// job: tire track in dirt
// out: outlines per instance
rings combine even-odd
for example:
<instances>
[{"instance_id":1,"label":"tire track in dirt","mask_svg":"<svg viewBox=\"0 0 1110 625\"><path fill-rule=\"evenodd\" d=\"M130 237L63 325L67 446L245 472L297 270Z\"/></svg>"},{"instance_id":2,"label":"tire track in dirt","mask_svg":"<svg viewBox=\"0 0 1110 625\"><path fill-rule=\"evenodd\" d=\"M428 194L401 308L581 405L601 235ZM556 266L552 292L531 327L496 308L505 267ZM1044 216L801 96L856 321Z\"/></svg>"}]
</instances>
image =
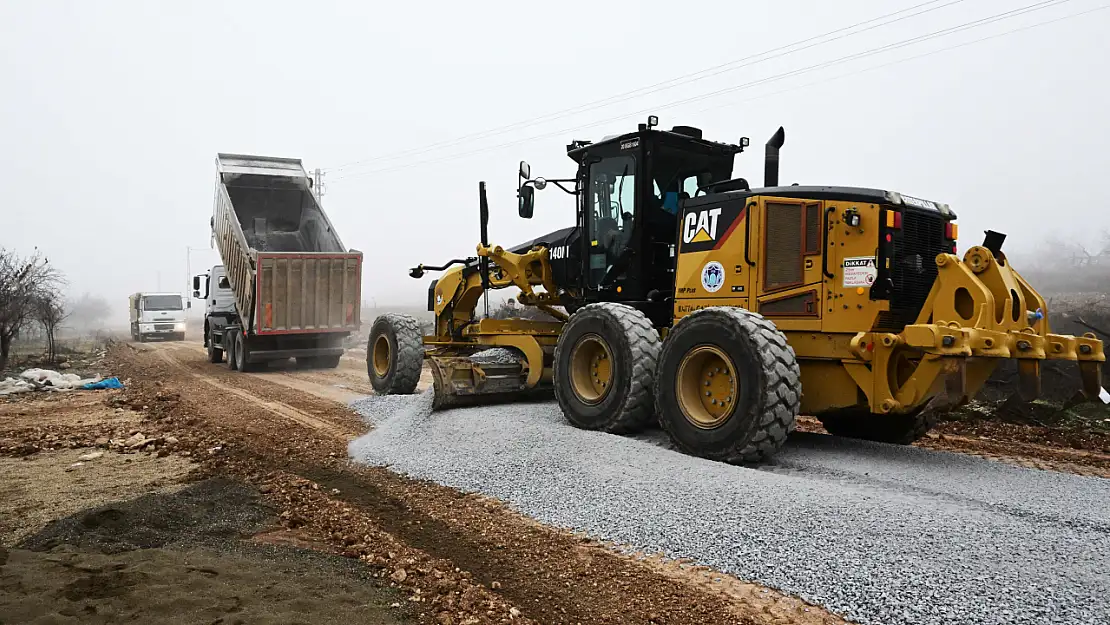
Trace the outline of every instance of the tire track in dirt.
<instances>
[{"instance_id":1,"label":"tire track in dirt","mask_svg":"<svg viewBox=\"0 0 1110 625\"><path fill-rule=\"evenodd\" d=\"M275 415L336 438L349 441L357 437L361 433L320 418L283 402L271 400L198 372L176 358L171 350L159 349L156 354L168 364L204 383L222 392L228 393L255 405Z\"/></svg>"},{"instance_id":2,"label":"tire track in dirt","mask_svg":"<svg viewBox=\"0 0 1110 625\"><path fill-rule=\"evenodd\" d=\"M238 374L252 377L313 395L345 405L354 400L373 393L365 373L365 363L344 355L339 366L333 369L300 369L280 363L273 363L265 370ZM201 343L187 342L174 344L179 351L189 351L204 355L206 364L212 364L207 362L207 351Z\"/></svg>"}]
</instances>

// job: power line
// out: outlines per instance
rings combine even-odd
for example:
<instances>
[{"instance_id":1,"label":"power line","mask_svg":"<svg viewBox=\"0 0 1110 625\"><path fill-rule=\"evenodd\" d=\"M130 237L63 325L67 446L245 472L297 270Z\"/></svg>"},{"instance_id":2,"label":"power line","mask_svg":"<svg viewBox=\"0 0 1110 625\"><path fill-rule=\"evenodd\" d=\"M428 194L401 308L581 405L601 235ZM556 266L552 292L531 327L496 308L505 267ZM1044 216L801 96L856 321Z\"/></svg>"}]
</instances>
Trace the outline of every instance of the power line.
<instances>
[{"instance_id":1,"label":"power line","mask_svg":"<svg viewBox=\"0 0 1110 625\"><path fill-rule=\"evenodd\" d=\"M942 0L931 0L901 10L857 23L792 43L674 78L619 94L534 118L491 129L480 131L452 139L394 153L347 163L330 169L335 172L371 162L420 154L439 149L503 134L515 129L542 122L552 121L705 79L714 76L799 52L948 7L966 0L954 0L888 21L877 24L873 23L930 5L934 5ZM872 25L853 32L846 32L868 24ZM822 41L816 41L839 33L844 33Z\"/></svg>"},{"instance_id":2,"label":"power line","mask_svg":"<svg viewBox=\"0 0 1110 625\"><path fill-rule=\"evenodd\" d=\"M830 77L770 93L738 101L729 102L698 110L697 113L701 113L731 107L736 105L790 92L880 69L906 62L965 47L1039 27L1048 25L1104 10L1110 9L1110 5L1104 5L1078 13L1059 17L1054 19L1036 23L954 45L907 57L893 61Z\"/></svg>"},{"instance_id":3,"label":"power line","mask_svg":"<svg viewBox=\"0 0 1110 625\"><path fill-rule=\"evenodd\" d=\"M1040 2L916 37L827 61L742 84L624 114L583 125L494 145L420 161L336 177L336 180L352 179L400 170L411 167L457 159L485 152L498 150L539 140L563 135L625 119L629 117L672 108L686 104L808 73L941 37L990 24L1065 3L1072 0L1045 0ZM1045 25L1059 20L1045 21ZM1019 28L1011 32L1023 30Z\"/></svg>"}]
</instances>

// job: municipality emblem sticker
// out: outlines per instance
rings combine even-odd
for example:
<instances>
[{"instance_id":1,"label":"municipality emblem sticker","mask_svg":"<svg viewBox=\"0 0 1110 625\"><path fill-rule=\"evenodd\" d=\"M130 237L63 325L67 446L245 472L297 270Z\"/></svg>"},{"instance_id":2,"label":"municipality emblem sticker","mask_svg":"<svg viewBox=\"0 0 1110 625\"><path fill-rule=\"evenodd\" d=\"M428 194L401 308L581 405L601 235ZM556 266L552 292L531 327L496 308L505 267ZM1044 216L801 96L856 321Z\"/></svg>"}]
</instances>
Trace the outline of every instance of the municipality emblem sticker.
<instances>
[{"instance_id":1,"label":"municipality emblem sticker","mask_svg":"<svg viewBox=\"0 0 1110 625\"><path fill-rule=\"evenodd\" d=\"M701 275L701 282L704 289L709 292L716 292L723 286L725 279L725 275L723 265L716 261L711 261L704 266Z\"/></svg>"}]
</instances>

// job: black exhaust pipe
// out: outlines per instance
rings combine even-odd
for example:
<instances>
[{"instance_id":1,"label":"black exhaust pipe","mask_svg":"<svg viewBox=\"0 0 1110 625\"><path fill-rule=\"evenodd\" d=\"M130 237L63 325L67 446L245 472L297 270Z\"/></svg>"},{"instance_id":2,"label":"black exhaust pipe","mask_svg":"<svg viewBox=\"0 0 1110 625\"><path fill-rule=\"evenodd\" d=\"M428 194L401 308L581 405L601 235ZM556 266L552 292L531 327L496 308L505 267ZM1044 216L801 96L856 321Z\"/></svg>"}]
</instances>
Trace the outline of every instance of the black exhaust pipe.
<instances>
[{"instance_id":1,"label":"black exhaust pipe","mask_svg":"<svg viewBox=\"0 0 1110 625\"><path fill-rule=\"evenodd\" d=\"M987 249L996 257L1000 256L1001 248L1006 238L1006 234L990 230L985 231L985 236L983 246Z\"/></svg>"},{"instance_id":2,"label":"black exhaust pipe","mask_svg":"<svg viewBox=\"0 0 1110 625\"><path fill-rule=\"evenodd\" d=\"M785 129L781 126L766 144L765 153L765 168L764 187L774 187L778 186L779 176L779 152L785 141Z\"/></svg>"}]
</instances>

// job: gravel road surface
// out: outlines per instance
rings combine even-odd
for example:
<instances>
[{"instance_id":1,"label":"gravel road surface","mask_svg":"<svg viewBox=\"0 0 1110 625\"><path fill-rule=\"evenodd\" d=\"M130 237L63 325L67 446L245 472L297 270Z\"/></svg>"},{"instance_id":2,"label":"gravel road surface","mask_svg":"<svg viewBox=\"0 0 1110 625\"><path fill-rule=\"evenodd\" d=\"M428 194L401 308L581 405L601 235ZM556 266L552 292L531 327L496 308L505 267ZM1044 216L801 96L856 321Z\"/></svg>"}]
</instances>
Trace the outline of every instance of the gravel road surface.
<instances>
[{"instance_id":1,"label":"gravel road surface","mask_svg":"<svg viewBox=\"0 0 1110 625\"><path fill-rule=\"evenodd\" d=\"M488 494L545 523L578 530L640 550L687 558L797 595L864 624L1035 623L1106 624L1110 616L1110 480L1027 469L944 452L860 442L821 435L795 434L772 466L754 470L706 461L672 451L663 433L654 432L632 439L575 429L566 423L554 402L479 407L432 413L430 393L405 397L368 397L351 404L376 429L351 443L350 454L360 461L464 490Z\"/></svg>"}]
</instances>

